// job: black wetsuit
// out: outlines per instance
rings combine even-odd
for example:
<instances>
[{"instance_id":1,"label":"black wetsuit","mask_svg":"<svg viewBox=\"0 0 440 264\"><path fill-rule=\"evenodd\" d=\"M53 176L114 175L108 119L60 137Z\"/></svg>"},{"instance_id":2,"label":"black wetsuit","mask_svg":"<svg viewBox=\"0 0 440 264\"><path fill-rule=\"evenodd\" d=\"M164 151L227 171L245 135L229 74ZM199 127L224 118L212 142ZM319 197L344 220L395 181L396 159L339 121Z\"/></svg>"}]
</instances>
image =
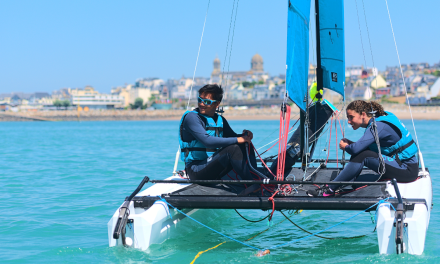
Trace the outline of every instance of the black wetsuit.
<instances>
[{"instance_id":1,"label":"black wetsuit","mask_svg":"<svg viewBox=\"0 0 440 264\"><path fill-rule=\"evenodd\" d=\"M245 144L237 144L237 137L243 136L233 131L223 116L223 137L215 137L207 134L205 128L205 123L199 115L191 112L187 114L182 124L181 136L183 141L189 142L195 139L199 141L208 148L214 149L221 148L205 160L195 161L185 164L186 171L190 179L195 180L213 180L221 178L231 171L236 171L229 175L235 179L236 172L242 179L252 180L253 178L248 165L247 160ZM257 166L254 151L249 151L251 164L255 169ZM216 122L217 114L213 117Z\"/></svg>"},{"instance_id":2,"label":"black wetsuit","mask_svg":"<svg viewBox=\"0 0 440 264\"><path fill-rule=\"evenodd\" d=\"M368 147L375 142L371 127L370 126L362 137L358 141L346 146L345 151L351 155L350 161L334 180L335 181L350 181L354 179L361 181L374 181L378 179L379 175L375 176L369 175L363 176L359 176L364 166L378 173L379 163L378 152L371 151ZM416 157L414 156L409 159L400 161L400 163L393 158L383 155L386 173L381 177L384 179L389 179L396 178L397 181L404 182L414 181L418 176L418 162ZM379 142L382 147L389 147L397 143L400 139L399 132L397 128L384 122L376 122L379 138ZM336 185L328 185L331 189L335 190L340 186ZM373 122L371 118L370 123Z\"/></svg>"}]
</instances>

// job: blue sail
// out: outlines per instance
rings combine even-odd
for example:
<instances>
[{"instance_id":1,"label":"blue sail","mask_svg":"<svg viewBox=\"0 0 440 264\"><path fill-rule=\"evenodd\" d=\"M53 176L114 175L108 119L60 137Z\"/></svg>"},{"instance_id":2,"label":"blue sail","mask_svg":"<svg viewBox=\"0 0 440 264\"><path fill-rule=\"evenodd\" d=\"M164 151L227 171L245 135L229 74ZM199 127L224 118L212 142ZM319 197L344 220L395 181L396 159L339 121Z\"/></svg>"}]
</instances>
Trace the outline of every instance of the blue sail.
<instances>
[{"instance_id":1,"label":"blue sail","mask_svg":"<svg viewBox=\"0 0 440 264\"><path fill-rule=\"evenodd\" d=\"M305 100L306 92L308 88L308 82L309 46L309 31L310 9L310 0L288 0L288 15L287 38L286 79L286 88L290 99L302 109L306 110L307 105Z\"/></svg>"},{"instance_id":2,"label":"blue sail","mask_svg":"<svg viewBox=\"0 0 440 264\"><path fill-rule=\"evenodd\" d=\"M319 17L320 39L321 66L323 70L323 86L340 94L344 97L345 77L345 59L344 28L344 5L343 0L319 0Z\"/></svg>"}]
</instances>

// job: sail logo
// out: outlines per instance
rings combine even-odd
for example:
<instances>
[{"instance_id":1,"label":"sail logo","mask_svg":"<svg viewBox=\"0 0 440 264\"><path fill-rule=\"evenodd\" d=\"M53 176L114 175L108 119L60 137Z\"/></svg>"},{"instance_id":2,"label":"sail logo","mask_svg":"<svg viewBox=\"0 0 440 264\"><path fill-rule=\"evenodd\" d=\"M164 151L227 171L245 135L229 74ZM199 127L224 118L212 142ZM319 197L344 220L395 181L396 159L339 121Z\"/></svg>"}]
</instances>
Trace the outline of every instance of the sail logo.
<instances>
[{"instance_id":1,"label":"sail logo","mask_svg":"<svg viewBox=\"0 0 440 264\"><path fill-rule=\"evenodd\" d=\"M338 76L337 78L337 73L335 72L331 72L332 77L332 81L335 82L337 82Z\"/></svg>"}]
</instances>

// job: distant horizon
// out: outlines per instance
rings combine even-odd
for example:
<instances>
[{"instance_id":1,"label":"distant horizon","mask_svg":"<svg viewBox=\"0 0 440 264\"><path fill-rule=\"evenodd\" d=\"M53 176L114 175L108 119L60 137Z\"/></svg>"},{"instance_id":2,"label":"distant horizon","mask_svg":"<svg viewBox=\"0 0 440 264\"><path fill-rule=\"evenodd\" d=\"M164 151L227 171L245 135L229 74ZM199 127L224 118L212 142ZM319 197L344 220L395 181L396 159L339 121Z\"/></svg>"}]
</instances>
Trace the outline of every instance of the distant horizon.
<instances>
[{"instance_id":1,"label":"distant horizon","mask_svg":"<svg viewBox=\"0 0 440 264\"><path fill-rule=\"evenodd\" d=\"M88 86L91 87L100 92L99 90L92 85L86 85L82 87L61 87L61 88L50 91L30 91L26 92L20 91L0 92L0 95L11 94L24 94L45 93L51 94L55 91L72 88L73 89L77 88L82 89ZM143 78L138 78L131 83L127 83L122 85L114 86L111 87L108 92L101 92L104 93L110 93L110 90L117 87L122 86L133 84L137 81L136 80L143 79L160 79L164 80L164 81L173 79L177 80L181 78L174 78L164 79L157 77L141 77ZM194 79L201 78L210 78L210 76L206 77L202 76L195 76ZM278 76L285 75L285 73L279 73L281 74L269 75L272 76ZM408 65L413 63L417 64L424 63L426 62L412 62L412 63L405 64ZM362 66L364 65L353 65L347 66L346 64L346 67ZM180 77L191 78L192 80L192 76L188 77L186 76L182 76ZM384 71L379 70L379 74ZM396 66L387 66L390 67L398 67ZM374 68L372 67L366 67L369 68ZM314 65L316 64L311 64Z\"/></svg>"},{"instance_id":2,"label":"distant horizon","mask_svg":"<svg viewBox=\"0 0 440 264\"><path fill-rule=\"evenodd\" d=\"M208 1L192 0L164 2L146 2L138 0L127 3L112 1L103 3L80 0L75 2L41 1L22 0L2 3L0 10L0 25L4 41L0 43L1 56L0 70L3 74L0 80L0 94L16 92L30 93L37 92L50 92L64 88L82 88L88 85L103 93L109 93L111 88L135 83L136 79L154 77L166 80L171 78L178 79L183 75L192 79ZM231 21L232 5L238 1L229 0L220 2L211 1L198 62L196 76L209 77L213 67L212 63L217 55L227 72L229 59L226 55L226 46L232 46L227 55L231 54L229 71L243 71L250 69L250 59L257 52L264 58L264 70L273 76L284 74L285 64L287 20L286 1L240 0L236 17ZM345 32L346 66L363 65L367 67L375 67L382 71L388 66L399 66L385 2L374 0L370 1L345 1ZM437 14L440 9L440 1L423 1L411 6L408 1L388 0L390 12L402 64L427 62L431 65L440 61L440 34L435 34L435 26L440 24L440 18ZM315 61L315 56L311 51L310 62ZM312 15L310 27L315 27ZM228 33L231 24L231 34L228 42ZM366 26L364 12L367 17L368 29ZM312 39L310 49L314 48Z\"/></svg>"}]
</instances>

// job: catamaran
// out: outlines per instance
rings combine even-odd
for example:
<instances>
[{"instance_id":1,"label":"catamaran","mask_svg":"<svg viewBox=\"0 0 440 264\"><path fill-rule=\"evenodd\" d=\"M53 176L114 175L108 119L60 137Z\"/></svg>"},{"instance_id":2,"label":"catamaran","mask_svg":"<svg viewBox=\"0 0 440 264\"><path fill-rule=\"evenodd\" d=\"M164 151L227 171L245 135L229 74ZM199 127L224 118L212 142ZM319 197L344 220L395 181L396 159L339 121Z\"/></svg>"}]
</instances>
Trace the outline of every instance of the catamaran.
<instances>
[{"instance_id":1,"label":"catamaran","mask_svg":"<svg viewBox=\"0 0 440 264\"><path fill-rule=\"evenodd\" d=\"M279 148L277 161L270 157L260 160L261 167L251 169L259 176L259 180L249 181L224 177L220 180L189 180L183 171L177 171L178 150L173 175L163 180L155 180L145 177L137 188L122 204L115 212L108 223L108 232L109 246L123 246L146 250L150 245L161 243L178 233L187 232L184 222L195 221L203 225L203 219L207 222L207 216L214 218L226 209L246 209L275 211L288 210L349 210L363 212L375 211L378 247L379 254L392 254L407 253L417 255L423 254L432 205L432 186L430 174L423 161L422 152L418 150L418 159L420 164L418 179L408 183L401 183L393 179L386 179L376 182L331 182L344 187L342 195L332 197L311 197L308 193L318 185L329 184L340 172L342 168L326 166L329 164L339 164L343 167L347 162L345 157L333 159L312 159L318 139L324 139L325 126L330 127L344 109L340 111L328 101L324 100L315 102L311 100L307 84L307 79L309 60L309 31L311 3L307 0L303 1L288 0L286 5L288 12L286 73L286 96L281 108ZM316 70L317 92L327 89L341 94L345 102L344 90L345 84L344 9L343 0L314 0L315 9L316 47L317 66ZM297 142L299 167L283 168L283 159L287 143ZM293 102L300 110L300 124L291 139L287 140L289 132L290 108L288 102ZM275 180L271 180L262 173L264 165L281 160ZM314 125L312 121L318 107L330 114L320 122L324 125ZM376 174L372 171L364 168L361 175ZM147 182L155 183L145 190L140 191ZM246 184L258 185L259 189L245 188ZM282 245L296 242L291 241Z\"/></svg>"}]
</instances>

